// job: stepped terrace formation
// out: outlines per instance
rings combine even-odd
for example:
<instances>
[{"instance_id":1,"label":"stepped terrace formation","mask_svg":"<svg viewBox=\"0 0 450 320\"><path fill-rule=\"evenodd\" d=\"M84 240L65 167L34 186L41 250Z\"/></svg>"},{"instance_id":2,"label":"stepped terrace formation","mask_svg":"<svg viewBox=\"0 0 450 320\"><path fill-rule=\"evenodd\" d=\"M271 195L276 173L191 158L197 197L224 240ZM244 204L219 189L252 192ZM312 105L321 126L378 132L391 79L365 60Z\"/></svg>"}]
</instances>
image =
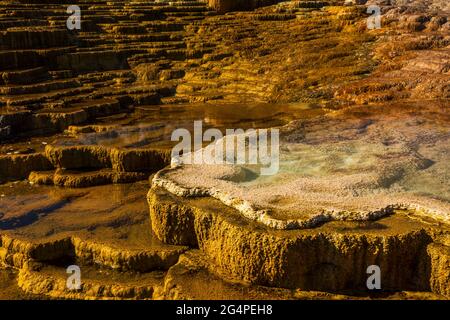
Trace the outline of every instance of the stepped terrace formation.
<instances>
[{"instance_id":1,"label":"stepped terrace formation","mask_svg":"<svg viewBox=\"0 0 450 320\"><path fill-rule=\"evenodd\" d=\"M450 81L450 8L447 0L364 0L234 1L228 0L132 1L0 0L0 299L450 299L449 115ZM203 120L203 129L261 129L279 129L279 169L275 175L261 175L261 165L201 164L173 163L171 151L177 141L170 141L173 131L182 128L193 134L195 120ZM79 265L82 285L78 291L67 288L67 266ZM381 267L381 291L367 288L368 266ZM67 26L70 5L79 5L81 28L70 30ZM381 28L368 29L369 6L380 8ZM230 134L212 145L236 138ZM201 154L211 148L204 142Z\"/></svg>"}]
</instances>

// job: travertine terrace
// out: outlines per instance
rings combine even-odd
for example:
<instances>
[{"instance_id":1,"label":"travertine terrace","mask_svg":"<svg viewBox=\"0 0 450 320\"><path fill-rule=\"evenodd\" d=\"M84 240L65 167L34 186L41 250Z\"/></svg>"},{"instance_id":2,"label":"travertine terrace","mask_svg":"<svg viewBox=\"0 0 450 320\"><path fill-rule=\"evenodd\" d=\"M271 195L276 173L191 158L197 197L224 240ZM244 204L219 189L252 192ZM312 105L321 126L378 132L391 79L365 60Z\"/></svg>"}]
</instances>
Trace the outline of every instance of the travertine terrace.
<instances>
[{"instance_id":1,"label":"travertine terrace","mask_svg":"<svg viewBox=\"0 0 450 320\"><path fill-rule=\"evenodd\" d=\"M447 0L268 1L194 0L173 1L41 0L0 0L0 299L372 299L450 299L450 192L449 188L450 106L450 8ZM179 127L192 130L194 120L202 120L206 128L278 128L280 132L280 171L274 176L260 176L255 166L171 165L172 132ZM82 270L82 289L68 291L66 267L76 263ZM382 291L367 290L367 266L378 265L382 272ZM81 29L67 29L68 7L74 3L81 8ZM369 5L380 7L381 28L370 30L367 25Z\"/></svg>"}]
</instances>

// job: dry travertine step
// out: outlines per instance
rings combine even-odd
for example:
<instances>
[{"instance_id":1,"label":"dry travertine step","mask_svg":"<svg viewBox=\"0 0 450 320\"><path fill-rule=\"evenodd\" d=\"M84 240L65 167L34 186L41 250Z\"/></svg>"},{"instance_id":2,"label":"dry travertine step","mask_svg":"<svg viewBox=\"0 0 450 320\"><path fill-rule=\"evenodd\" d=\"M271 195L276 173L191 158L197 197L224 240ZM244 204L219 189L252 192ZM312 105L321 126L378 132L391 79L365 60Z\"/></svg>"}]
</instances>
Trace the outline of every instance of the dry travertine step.
<instances>
[{"instance_id":1,"label":"dry travertine step","mask_svg":"<svg viewBox=\"0 0 450 320\"><path fill-rule=\"evenodd\" d=\"M35 294L28 298L43 297L62 299L172 299L180 300L205 299L271 300L276 299L368 299L379 298L375 293L361 292L356 296L316 291L307 291L265 287L253 285L214 273L211 267L199 250L190 250L180 256L180 260L166 272L152 272L147 274L125 273L120 273L103 269L94 269L89 266L82 266L83 273L81 290L77 291L68 290L66 286L67 276L64 268L48 265L30 265L20 270L17 276L18 286L27 294ZM427 292L402 291L392 293L387 296L383 293L383 299L443 299L443 296Z\"/></svg>"},{"instance_id":2,"label":"dry travertine step","mask_svg":"<svg viewBox=\"0 0 450 320\"><path fill-rule=\"evenodd\" d=\"M332 97L335 83L358 79L371 70L374 64L369 55L368 47L374 39L368 33L360 32L355 22L364 18L363 7L325 7L320 11L316 8L298 19L281 23L273 20L286 19L283 15L277 16L278 7L270 7L251 13L239 13L227 15L225 19L220 16L208 18L199 23L189 26L189 30L196 31L189 41L200 41L204 39L216 44L217 52L223 52L210 57L205 55L199 67L187 70L182 82L177 87L177 96L186 98L193 102L198 101L236 102L259 101L321 101ZM354 14L349 19L348 23L339 15L348 12Z\"/></svg>"},{"instance_id":3,"label":"dry travertine step","mask_svg":"<svg viewBox=\"0 0 450 320\"><path fill-rule=\"evenodd\" d=\"M47 109L38 110L37 112L26 111L8 112L1 115L0 124L6 130L5 137L24 134L44 134L60 132L72 125L82 124L93 120L97 118L120 113L128 111L115 99L92 99L88 102L71 104L69 108L64 106L57 108L51 107ZM71 92L69 94L75 95L79 92ZM62 97L55 96L55 100ZM20 95L22 100L25 96Z\"/></svg>"},{"instance_id":4,"label":"dry travertine step","mask_svg":"<svg viewBox=\"0 0 450 320\"><path fill-rule=\"evenodd\" d=\"M23 155L0 155L0 181L6 181L24 179L28 178L32 182L36 183L62 185L76 187L108 183L123 183L147 179L149 175L170 163L170 150L150 148L146 149L123 149L101 146L55 146L47 145L44 154L38 153ZM67 172L63 170L58 170L52 174L41 172L50 170L53 168L75 170L88 168L96 170L110 168L106 170L87 173L78 172Z\"/></svg>"},{"instance_id":5,"label":"dry travertine step","mask_svg":"<svg viewBox=\"0 0 450 320\"><path fill-rule=\"evenodd\" d=\"M335 98L357 104L378 103L386 103L390 101L404 99L448 99L450 96L448 84L448 75L449 67L448 63L450 38L450 24L448 17L450 10L447 2L438 0L430 1L415 0L407 1L382 1L375 0L367 2L367 5L378 5L381 9L381 14L382 29L375 31L380 37L374 49L374 58L381 62L372 73L370 77L343 87L335 91ZM389 35L385 34L383 30L389 30Z\"/></svg>"},{"instance_id":6,"label":"dry travertine step","mask_svg":"<svg viewBox=\"0 0 450 320\"><path fill-rule=\"evenodd\" d=\"M154 270L166 270L178 261L179 255L187 249L184 247L159 247L137 250L111 246L93 241L86 240L76 237L71 237L39 243L32 241L12 238L7 235L0 235L1 241L0 254L1 262L6 265L20 269L28 262L49 262L67 259L74 259L84 264L92 265L96 265L122 271L127 271L146 272Z\"/></svg>"},{"instance_id":7,"label":"dry travertine step","mask_svg":"<svg viewBox=\"0 0 450 320\"><path fill-rule=\"evenodd\" d=\"M103 115L115 114L119 111L93 106L87 110L83 104L90 104L94 100L114 97L120 101L120 112L127 111L128 106L159 103L161 97L174 94L174 87L160 84L183 76L178 61L196 57L201 58L205 50L192 46L186 48L184 26L213 13L201 1L141 2L118 1L107 3L100 1L82 1L79 5L83 13L82 28L79 32L68 31L66 25L67 15L65 2L56 0L44 3L25 1L18 3L0 2L0 12L10 13L0 17L0 25L5 29L1 33L0 91L4 93L0 98L0 103L2 115L0 119L1 139L21 134L35 134L36 130L46 133L64 130L69 125L85 123ZM154 79L154 89L139 87L140 80L129 69L142 64L151 66L161 60L168 62L158 71L161 79ZM39 114L27 114L27 121L15 121L23 110L33 111L41 110ZM115 85L117 90L110 90ZM69 105L74 110L67 110ZM96 109L101 109L102 115Z\"/></svg>"},{"instance_id":8,"label":"dry travertine step","mask_svg":"<svg viewBox=\"0 0 450 320\"><path fill-rule=\"evenodd\" d=\"M245 10L252 10L262 6L272 5L283 1L281 0L224 0L206 0L209 6L210 6L219 12L223 13L238 10L240 11Z\"/></svg>"},{"instance_id":9,"label":"dry travertine step","mask_svg":"<svg viewBox=\"0 0 450 320\"><path fill-rule=\"evenodd\" d=\"M163 167L170 162L170 150L146 149L126 149L112 148L100 145L86 146L54 146L48 145L45 151L47 157L54 166L58 168L74 169L81 168L102 168L109 167L118 172L124 172L145 171L154 170L159 167Z\"/></svg>"},{"instance_id":10,"label":"dry travertine step","mask_svg":"<svg viewBox=\"0 0 450 320\"><path fill-rule=\"evenodd\" d=\"M18 285L24 292L57 299L127 299L154 299L160 296L159 290L161 290L164 276L163 272L155 272L143 274L132 274L116 273L113 271L104 271L88 267L82 265L83 275L81 290L67 290L67 275L65 269L52 266L44 266L35 270L27 267L19 270L18 277Z\"/></svg>"},{"instance_id":11,"label":"dry travertine step","mask_svg":"<svg viewBox=\"0 0 450 320\"><path fill-rule=\"evenodd\" d=\"M448 8L445 2L436 0L424 3L419 0L404 5L386 1L373 1L363 6L333 7L329 6L304 14L297 12L300 18L292 22L259 24L249 21L255 13L229 15L226 20L216 17L206 19L198 26L189 26L199 31L196 36L218 42L217 48L227 47L236 57L204 63L201 68L187 71L184 82L177 87L177 94L181 97L196 97L191 101L220 99L241 101L256 99L283 101L284 99L323 100L328 108L336 109L344 105L358 103L383 103L395 99L448 98L446 58L448 54L449 35ZM367 6L374 3L382 9L382 29L367 32L365 13ZM259 10L263 15L275 12L292 12L282 6L270 7ZM359 80L372 71L375 64L380 64L373 76L349 86L345 82ZM405 59L415 54L421 55L411 65L405 66ZM369 35L380 39L372 44ZM331 88L322 84L332 81ZM369 51L369 46L375 50L375 56ZM417 26L412 29L410 22ZM331 42L335 44L330 51ZM326 69L331 63L333 68Z\"/></svg>"},{"instance_id":12,"label":"dry travertine step","mask_svg":"<svg viewBox=\"0 0 450 320\"><path fill-rule=\"evenodd\" d=\"M18 287L17 280L17 272L16 272L10 268L6 268L0 267L0 300L18 300L35 299L37 300L45 298L45 297L26 293Z\"/></svg>"},{"instance_id":13,"label":"dry travertine step","mask_svg":"<svg viewBox=\"0 0 450 320\"><path fill-rule=\"evenodd\" d=\"M346 87L339 90L335 93L335 97L344 100L348 100L359 104L376 103L385 103L392 100L403 99L450 99L450 90L448 84L450 66L448 62L450 55L450 39L440 39L430 40L424 37L422 37L406 44L408 46L420 45L420 42L424 41L430 43L424 47L432 48L436 46L437 50L427 50L413 51L416 57L403 62L401 56L396 60L401 62L396 66L392 63L391 66L382 67L373 73L371 77L360 81L357 81ZM382 58L393 49L392 44L386 44L381 46L377 50ZM405 45L404 39L392 40L397 44L394 50L402 50L402 40Z\"/></svg>"},{"instance_id":14,"label":"dry travertine step","mask_svg":"<svg viewBox=\"0 0 450 320\"><path fill-rule=\"evenodd\" d=\"M208 300L212 299L229 300L276 300L280 299L321 300L338 300L378 298L377 293L361 292L356 295L341 294L317 291L306 291L298 289L288 289L258 286L253 285L228 277L223 274L217 274L216 268L207 261L201 251L197 250L189 250L180 256L180 260L168 270L164 280L164 285L162 298L167 299ZM410 292L394 292L387 296L383 293L383 299L443 299L443 296L427 292Z\"/></svg>"},{"instance_id":15,"label":"dry travertine step","mask_svg":"<svg viewBox=\"0 0 450 320\"><path fill-rule=\"evenodd\" d=\"M4 182L14 180L25 179L32 171L39 170L48 170L52 169L52 165L46 157L43 154L37 153L36 154L22 155L5 156L5 155L0 156L0 181Z\"/></svg>"},{"instance_id":16,"label":"dry travertine step","mask_svg":"<svg viewBox=\"0 0 450 320\"><path fill-rule=\"evenodd\" d=\"M4 39L21 39L27 32L39 34L40 30L48 37L55 36L54 42L62 42L58 48L40 48L41 44L9 41L9 46L21 46L28 50L4 51L4 57L10 61L13 53L22 68L11 70L10 63L2 75L4 82L4 91L12 94L2 98L9 111L0 120L1 136L5 138L20 134L42 133L60 131L71 125L94 121L99 116L98 112L86 112L84 105L93 99L115 98L119 101L120 110L107 109L108 114L127 112L130 106L159 103L177 92L181 93L175 99L194 102L218 99L229 101L249 101L280 99L277 95L294 89L282 90L294 75L280 70L281 82L268 74L275 61L262 59L259 63L270 67L263 71L246 67L247 61L228 67L230 63L239 62L245 55L270 57L270 48L279 47L270 41L275 33L287 38L294 48L305 39L292 39L293 34L304 36L311 28L300 19L292 23L292 29L281 27L269 21L254 21L255 17L265 20L277 14L278 7L229 18L224 16L225 25L216 19L205 21L187 21L191 13L202 20L211 12L202 10L206 4L195 1L185 4L181 2L160 3L118 2L105 4L88 1L80 4L85 15L86 28L77 33L70 33L67 40L57 40L65 31L65 12L60 13L61 7L34 3L21 10L22 4L15 4L13 11L29 20L30 25L37 24L36 28L11 28L15 18L8 17L3 23L8 27ZM320 33L340 29L341 18L337 18L339 11L355 12L355 18L360 17L361 9L339 7L324 14L306 16L311 23L319 21L323 30L311 31L313 40ZM36 121L17 121L15 115L19 110L41 110L43 119L37 127L23 128L23 122L32 123ZM337 77L354 77L367 72L367 66L357 65L349 56L349 61L344 61ZM305 79L297 91L304 99L321 100L326 93L315 94L305 89L314 87L318 79ZM362 35L356 35L351 28L345 34L359 39L333 38L324 42L334 43L345 40L342 50L347 51L349 42L356 43L357 47L372 40ZM262 35L261 44L265 47L254 54L249 52L258 40L256 34ZM320 2L301 2L300 8L306 6L315 9L327 4ZM234 35L238 30L242 39L248 38L247 44L235 46ZM115 10L122 7L131 12L139 11L133 19ZM341 63L343 57L325 55L324 60ZM290 58L305 54L283 48L283 52L292 52ZM31 57L36 46L40 49L39 59ZM148 87L151 83L155 88L140 92L143 83ZM31 17L31 11L38 7L40 15ZM288 57L279 56L276 61L289 61ZM319 42L307 46L317 48L322 47ZM190 88L200 88L199 92L190 92ZM200 78L205 74L210 81L204 81ZM43 25L52 22L51 28ZM274 28L270 35L266 31ZM291 68L300 70L298 65Z\"/></svg>"},{"instance_id":17,"label":"dry travertine step","mask_svg":"<svg viewBox=\"0 0 450 320\"><path fill-rule=\"evenodd\" d=\"M86 172L61 170L42 172L31 172L28 178L28 182L44 185L52 185L73 188L80 188L107 184L128 183L148 179L149 173L137 172L116 172L112 170L104 169Z\"/></svg>"},{"instance_id":18,"label":"dry travertine step","mask_svg":"<svg viewBox=\"0 0 450 320\"><path fill-rule=\"evenodd\" d=\"M443 231L436 227L413 220L399 213L375 222L330 222L324 226L304 230L276 231L263 227L243 218L232 209L215 200L203 198L193 198L185 199L177 197L158 187L153 187L148 194L153 231L165 243L189 245L200 249L215 268L226 275L255 284L267 286L338 292L366 292L367 267L373 264L381 266L383 289L390 291L430 291L436 294L449 297L448 282L450 275L450 250L448 244L439 244Z\"/></svg>"},{"instance_id":19,"label":"dry travertine step","mask_svg":"<svg viewBox=\"0 0 450 320\"><path fill-rule=\"evenodd\" d=\"M158 20L146 21L146 13L135 20L126 20L124 16L118 17L116 11L102 10L102 4L88 8L89 19L98 19L98 28L72 35L84 40L76 44L78 52L72 54L66 46L61 49L42 49L53 53L47 58L51 61L78 59L82 56L81 63L87 67L102 70L102 66L91 59L100 59L102 63L117 63L117 57L131 51L130 42L141 40L149 41L153 49L135 53L126 60L131 70L118 70L77 74L65 68L56 71L50 62L50 71L40 65L49 61L40 61L38 66L31 65L29 69L7 70L2 73L5 92L17 93L29 90L29 94L14 95L5 97L11 110L0 118L0 135L4 138L20 133L28 134L60 131L71 125L94 121L100 114L129 111L129 105L153 104L178 92L178 99L195 102L216 99L228 101L261 100L321 100L333 96L333 91L316 84L324 81L355 80L369 72L374 61L359 63L362 57L370 58L365 47L373 40L364 33L358 33L352 23L365 17L362 10L366 7L332 7L320 2L292 2L294 12L306 6L315 9L325 6L321 11L314 10L310 13L297 12L302 18L282 26L274 22L254 22L254 17L272 14L284 10L284 5L261 9L255 13L241 14L209 19L194 23L180 21L181 17L157 16ZM92 107L92 112L87 112L84 106L88 100L111 98L111 85L117 86L112 95L120 102L120 109ZM299 56L329 64L343 64L338 68L324 68L323 75L312 74L302 61L297 61ZM336 94L337 98L352 102L383 101L393 96L392 92L384 93L374 92L371 97L357 99L347 94ZM187 9L179 2L167 4L150 3L148 13L179 11L171 6ZM422 83L419 95L430 88L434 97L445 88L441 80L428 77L430 81L426 86ZM117 2L106 6L115 9L123 5L130 9L145 10L146 4ZM43 111L35 115L26 115L34 121L20 121L24 116L18 111L24 107ZM155 89L139 92L135 90L143 80L156 84ZM26 31L11 27L5 38L9 39L17 34L18 40ZM127 43L127 48L118 50L116 57L108 42ZM43 32L49 38L54 31L40 25L35 29L30 29L31 33ZM287 37L289 50L273 42L274 34L279 38ZM340 31L342 36L332 36L322 44L319 36L324 33L330 34ZM435 36L442 37L445 20L438 23ZM328 52L329 43L339 43L338 52ZM64 28L64 14L58 14L58 28ZM274 67L274 60L288 63L279 70ZM409 95L405 90L400 88L399 98L403 98ZM308 48L321 49L321 54L309 52ZM152 30L150 35L140 36L144 30ZM50 15L51 9L41 11L43 16ZM37 123L29 128L23 128L24 123ZM194 2L188 6L199 7L205 5ZM75 102L74 110L63 110ZM5 58L9 59L12 51L5 51ZM105 18L106 12L117 18ZM246 62L246 56L258 59ZM55 37L63 30L54 29ZM311 29L312 25L320 26L320 30ZM124 89L122 85L131 85L132 89ZM20 16L20 5L14 7ZM165 87L160 85L171 81L171 85ZM33 60L28 57L19 64ZM9 17L4 25L12 24ZM93 41L101 34L100 42ZM154 44L163 48L154 50ZM29 24L36 23L41 20L32 20ZM159 28L165 31L154 34ZM268 66L256 69L256 65ZM24 45L35 47L40 44ZM342 4L336 1L328 4ZM357 50L350 48L350 42ZM431 30L428 26L423 32ZM431 43L428 47L438 45Z\"/></svg>"}]
</instances>

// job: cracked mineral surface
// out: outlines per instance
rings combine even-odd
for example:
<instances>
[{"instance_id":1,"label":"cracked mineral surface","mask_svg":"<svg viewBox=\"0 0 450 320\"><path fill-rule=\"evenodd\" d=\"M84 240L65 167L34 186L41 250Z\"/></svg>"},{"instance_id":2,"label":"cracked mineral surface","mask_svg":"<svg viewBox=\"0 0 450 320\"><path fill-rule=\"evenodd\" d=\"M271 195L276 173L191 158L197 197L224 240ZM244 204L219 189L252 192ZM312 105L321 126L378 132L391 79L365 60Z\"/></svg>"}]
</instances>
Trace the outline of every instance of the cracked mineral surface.
<instances>
[{"instance_id":1,"label":"cracked mineral surface","mask_svg":"<svg viewBox=\"0 0 450 320\"><path fill-rule=\"evenodd\" d=\"M68 29L67 0L0 0L0 299L450 299L450 41L449 2L445 0L302 0L298 1L184 0L165 1L89 0L75 1L81 10L80 29ZM223 135L229 129L279 130L279 161L275 175L261 175L262 164L191 164L172 160L172 133L181 127L195 137L194 121L202 120L203 130L218 129ZM67 266L80 266L82 288L71 291L67 286ZM373 291L367 287L367 267L380 266L382 289ZM210 145L205 140L195 154L211 152L211 148L241 136L227 135ZM369 28L368 6L379 6L380 28Z\"/></svg>"}]
</instances>

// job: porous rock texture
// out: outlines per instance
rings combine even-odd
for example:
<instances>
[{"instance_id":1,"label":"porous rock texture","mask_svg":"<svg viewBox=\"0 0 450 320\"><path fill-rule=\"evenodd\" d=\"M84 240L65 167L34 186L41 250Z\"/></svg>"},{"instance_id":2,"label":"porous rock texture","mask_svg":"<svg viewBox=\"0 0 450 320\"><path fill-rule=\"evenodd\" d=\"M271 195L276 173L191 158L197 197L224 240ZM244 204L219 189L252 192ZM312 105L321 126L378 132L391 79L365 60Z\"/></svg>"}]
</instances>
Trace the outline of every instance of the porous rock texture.
<instances>
[{"instance_id":1,"label":"porous rock texture","mask_svg":"<svg viewBox=\"0 0 450 320\"><path fill-rule=\"evenodd\" d=\"M348 221L329 222L311 229L279 231L243 217L240 212L208 197L178 197L155 185L150 191L148 196L153 232L162 240L167 243L199 247L219 269L230 275L256 284L290 288L301 288L306 290L341 291L349 290L364 291L367 267L374 264L381 267L383 287L387 290L398 290L431 291L441 295L447 295L446 289L442 290L439 283L448 283L449 272L448 263L449 248L445 240L448 235L448 226L443 228L438 222L434 222L432 227L423 222L417 222L418 217L409 211L392 211L391 215L375 221L352 222ZM437 251L435 245L442 250Z\"/></svg>"},{"instance_id":2,"label":"porous rock texture","mask_svg":"<svg viewBox=\"0 0 450 320\"><path fill-rule=\"evenodd\" d=\"M448 155L449 41L448 0L379 1L282 1L77 1L81 9L81 30L67 30L67 1L57 0L0 1L0 238L0 298L139 299L444 299L449 297L450 267L448 219ZM204 128L279 128L281 132L281 174L293 171L292 177L264 178L258 175L260 167L169 168L156 172L170 164L171 134L177 127L192 130L193 120L204 119ZM73 291L66 287L66 267L75 264L81 267L82 289ZM367 290L367 267L373 264L381 267L382 291ZM380 5L382 29L367 30L368 5ZM150 191L146 179L153 181Z\"/></svg>"},{"instance_id":3,"label":"porous rock texture","mask_svg":"<svg viewBox=\"0 0 450 320\"><path fill-rule=\"evenodd\" d=\"M384 21L397 32L381 36L373 54L382 62L367 78L346 84L334 92L334 96L342 104L355 105L311 120L295 121L281 128L282 136L279 173L271 177L258 176L260 167L225 165L194 165L184 164L160 171L153 179L153 186L148 195L153 230L160 239L168 243L189 245L200 249L224 273L256 284L310 290L341 291L365 289L366 269L372 263L387 271L382 281L388 290L406 289L432 292L448 297L449 274L448 221L449 217L448 168L448 24L445 18L412 18L413 13L431 14L435 10L445 14L445 3L438 2L428 11L416 2L400 10L403 15L398 16L398 7L392 4L382 9ZM429 37L403 30L427 31L434 35ZM424 26L412 28L403 22L411 20ZM430 41L422 46L429 51L421 51L420 41ZM434 26L439 19L439 27Z\"/></svg>"},{"instance_id":4,"label":"porous rock texture","mask_svg":"<svg viewBox=\"0 0 450 320\"><path fill-rule=\"evenodd\" d=\"M242 11L245 10L250 10L255 9L259 7L275 4L283 0L207 0L209 6L219 12L222 13L238 10Z\"/></svg>"}]
</instances>

